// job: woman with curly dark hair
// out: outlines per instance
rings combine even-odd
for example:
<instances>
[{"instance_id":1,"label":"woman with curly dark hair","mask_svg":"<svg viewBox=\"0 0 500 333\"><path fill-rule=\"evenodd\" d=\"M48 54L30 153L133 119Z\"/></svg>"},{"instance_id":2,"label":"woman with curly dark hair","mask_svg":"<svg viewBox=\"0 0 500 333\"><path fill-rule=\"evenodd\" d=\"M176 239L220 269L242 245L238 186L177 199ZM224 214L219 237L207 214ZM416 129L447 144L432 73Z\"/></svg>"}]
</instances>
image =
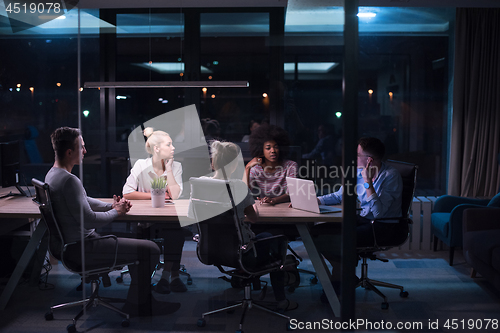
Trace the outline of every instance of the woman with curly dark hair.
<instances>
[{"instance_id":1,"label":"woman with curly dark hair","mask_svg":"<svg viewBox=\"0 0 500 333\"><path fill-rule=\"evenodd\" d=\"M253 159L246 165L244 178L253 194L263 203L268 203L272 205L290 201L287 189L286 177L296 177L298 168L297 162L285 159L283 148L289 146L290 141L287 132L281 128L274 125L263 124L256 129L251 135L249 141L250 149Z\"/></svg>"}]
</instances>

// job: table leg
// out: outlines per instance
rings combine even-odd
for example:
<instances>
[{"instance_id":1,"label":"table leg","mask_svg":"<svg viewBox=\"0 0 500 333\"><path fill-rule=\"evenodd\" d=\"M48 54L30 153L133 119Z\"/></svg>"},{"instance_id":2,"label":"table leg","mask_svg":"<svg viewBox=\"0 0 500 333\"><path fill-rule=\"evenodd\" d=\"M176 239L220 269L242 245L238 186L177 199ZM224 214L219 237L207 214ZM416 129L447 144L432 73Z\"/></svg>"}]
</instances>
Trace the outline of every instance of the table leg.
<instances>
[{"instance_id":1,"label":"table leg","mask_svg":"<svg viewBox=\"0 0 500 333\"><path fill-rule=\"evenodd\" d=\"M0 311L4 310L10 298L19 282L22 275L26 269L30 261L47 229L45 223L39 223L36 229L27 245L10 278L7 284L0 297Z\"/></svg>"},{"instance_id":2,"label":"table leg","mask_svg":"<svg viewBox=\"0 0 500 333\"><path fill-rule=\"evenodd\" d=\"M302 239L304 245L307 251L309 257L317 274L335 316L340 316L340 303L330 281L331 275L326 264L324 260L317 250L310 233L307 224L297 224L297 229Z\"/></svg>"}]
</instances>

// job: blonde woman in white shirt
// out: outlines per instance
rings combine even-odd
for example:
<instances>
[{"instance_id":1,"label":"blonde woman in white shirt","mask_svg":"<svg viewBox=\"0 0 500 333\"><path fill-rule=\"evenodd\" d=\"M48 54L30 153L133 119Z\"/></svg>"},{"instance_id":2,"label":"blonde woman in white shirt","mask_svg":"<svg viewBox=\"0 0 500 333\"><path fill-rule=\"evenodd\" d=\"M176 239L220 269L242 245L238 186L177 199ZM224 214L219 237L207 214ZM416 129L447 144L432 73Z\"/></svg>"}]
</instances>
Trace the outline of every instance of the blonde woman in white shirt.
<instances>
[{"instance_id":1,"label":"blonde woman in white shirt","mask_svg":"<svg viewBox=\"0 0 500 333\"><path fill-rule=\"evenodd\" d=\"M156 178L162 177L167 180L167 190L165 195L165 199L177 199L181 194L183 189L182 182L182 164L174 160L174 154L175 148L168 133L148 127L144 131L144 135L147 139L145 146L146 151L152 156L148 158L137 160L133 167L129 176L123 188L123 197L129 200L146 200L151 199L150 188L151 190L151 181ZM185 232L179 225L177 228L159 229L160 233L159 236L164 239L164 266L161 279L155 286L154 290L162 294L167 294L171 291L178 292L184 292L188 290L179 277L180 262L184 243Z\"/></svg>"}]
</instances>

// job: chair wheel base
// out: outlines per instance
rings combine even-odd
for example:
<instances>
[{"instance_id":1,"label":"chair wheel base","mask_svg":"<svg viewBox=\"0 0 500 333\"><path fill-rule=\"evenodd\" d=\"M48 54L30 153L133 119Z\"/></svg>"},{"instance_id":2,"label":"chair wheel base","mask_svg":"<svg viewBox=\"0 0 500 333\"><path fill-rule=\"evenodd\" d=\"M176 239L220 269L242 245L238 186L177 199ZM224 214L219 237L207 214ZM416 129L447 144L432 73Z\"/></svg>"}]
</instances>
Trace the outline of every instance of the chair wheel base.
<instances>
[{"instance_id":1,"label":"chair wheel base","mask_svg":"<svg viewBox=\"0 0 500 333\"><path fill-rule=\"evenodd\" d=\"M47 321L49 321L54 319L53 313L51 312L47 312L45 315L46 322Z\"/></svg>"},{"instance_id":2,"label":"chair wheel base","mask_svg":"<svg viewBox=\"0 0 500 333\"><path fill-rule=\"evenodd\" d=\"M121 326L124 327L129 327L130 325L130 321L127 319L126 319L122 321Z\"/></svg>"},{"instance_id":3,"label":"chair wheel base","mask_svg":"<svg viewBox=\"0 0 500 333\"><path fill-rule=\"evenodd\" d=\"M205 327L206 325L206 320L204 318L200 318L199 320L198 318L197 325L199 327Z\"/></svg>"},{"instance_id":4,"label":"chair wheel base","mask_svg":"<svg viewBox=\"0 0 500 333\"><path fill-rule=\"evenodd\" d=\"M76 328L75 324L69 324L66 329L67 329L67 332L70 333L74 333L76 332Z\"/></svg>"},{"instance_id":5,"label":"chair wheel base","mask_svg":"<svg viewBox=\"0 0 500 333\"><path fill-rule=\"evenodd\" d=\"M407 298L409 294L407 291L401 291L400 293L400 297L405 298Z\"/></svg>"},{"instance_id":6,"label":"chair wheel base","mask_svg":"<svg viewBox=\"0 0 500 333\"><path fill-rule=\"evenodd\" d=\"M389 308L389 303L385 302L384 301L381 305L381 309L385 310Z\"/></svg>"}]
</instances>

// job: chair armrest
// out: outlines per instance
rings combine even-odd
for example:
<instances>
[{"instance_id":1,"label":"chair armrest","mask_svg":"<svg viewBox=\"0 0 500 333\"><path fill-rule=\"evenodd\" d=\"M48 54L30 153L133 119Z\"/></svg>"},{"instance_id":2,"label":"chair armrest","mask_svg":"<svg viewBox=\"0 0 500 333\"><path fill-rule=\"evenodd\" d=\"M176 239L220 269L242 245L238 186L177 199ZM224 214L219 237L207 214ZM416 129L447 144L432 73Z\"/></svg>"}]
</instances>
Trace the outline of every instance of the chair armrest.
<instances>
[{"instance_id":1,"label":"chair armrest","mask_svg":"<svg viewBox=\"0 0 500 333\"><path fill-rule=\"evenodd\" d=\"M242 259L242 255L240 255L240 265L242 269L246 273L253 275L263 275L273 271L281 270L285 267L286 255L287 248L288 244L288 239L283 235L269 236L271 237L260 238L252 241L253 247L247 251L257 253L259 248L270 246L271 244L277 247L277 255L275 259L268 262L255 268L255 270L245 267L245 264ZM256 258L258 258L258 254L257 254Z\"/></svg>"},{"instance_id":2,"label":"chair armrest","mask_svg":"<svg viewBox=\"0 0 500 333\"><path fill-rule=\"evenodd\" d=\"M500 208L488 208L469 208L464 210L463 215L463 232L477 231L484 230L495 230L500 229Z\"/></svg>"},{"instance_id":3,"label":"chair armrest","mask_svg":"<svg viewBox=\"0 0 500 333\"><path fill-rule=\"evenodd\" d=\"M463 213L466 209L475 208L485 208L485 206L474 204L460 204L453 209L450 216L449 223L450 244L461 244L463 237Z\"/></svg>"},{"instance_id":4,"label":"chair armrest","mask_svg":"<svg viewBox=\"0 0 500 333\"><path fill-rule=\"evenodd\" d=\"M115 250L114 259L110 260L108 264L110 264L111 265L107 265L103 264L104 267L103 267L98 270L107 269L105 268L111 269L116 266L117 259L118 245L118 241L116 236L114 235L108 235L104 236L96 237L92 238L84 239L84 242L87 243L94 242L99 240L111 238L115 240ZM79 243L81 242L73 242L64 245L63 252L61 256L61 260L64 264L64 254L67 248L71 245L81 244ZM87 270L88 272L91 270Z\"/></svg>"},{"instance_id":5,"label":"chair armrest","mask_svg":"<svg viewBox=\"0 0 500 333\"><path fill-rule=\"evenodd\" d=\"M438 212L449 213L457 206L461 204L473 204L482 206L486 206L490 200L486 199L477 199L464 197L445 195L443 195L436 200L433 207L433 212Z\"/></svg>"},{"instance_id":6,"label":"chair armrest","mask_svg":"<svg viewBox=\"0 0 500 333\"><path fill-rule=\"evenodd\" d=\"M371 221L371 222L374 239L374 247L388 247L399 246L403 244L407 240L408 236L408 232L403 236L402 234L401 239L396 239L394 244L388 245L380 245L377 239L377 233L375 232L374 225L385 223L384 224L388 223L383 221L386 221L395 220L399 222L393 224L398 224L402 225L407 228L411 224L413 224L413 222L410 218L404 217L387 217L389 218L375 219Z\"/></svg>"},{"instance_id":7,"label":"chair armrest","mask_svg":"<svg viewBox=\"0 0 500 333\"><path fill-rule=\"evenodd\" d=\"M399 223L405 222L409 224L412 224L413 222L410 218L400 217L387 217L389 218L374 219L370 222L375 223L386 223L383 221L390 221L392 220L399 221Z\"/></svg>"}]
</instances>

